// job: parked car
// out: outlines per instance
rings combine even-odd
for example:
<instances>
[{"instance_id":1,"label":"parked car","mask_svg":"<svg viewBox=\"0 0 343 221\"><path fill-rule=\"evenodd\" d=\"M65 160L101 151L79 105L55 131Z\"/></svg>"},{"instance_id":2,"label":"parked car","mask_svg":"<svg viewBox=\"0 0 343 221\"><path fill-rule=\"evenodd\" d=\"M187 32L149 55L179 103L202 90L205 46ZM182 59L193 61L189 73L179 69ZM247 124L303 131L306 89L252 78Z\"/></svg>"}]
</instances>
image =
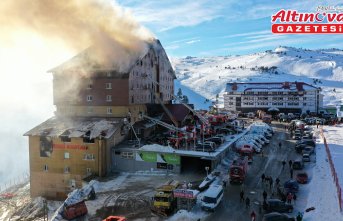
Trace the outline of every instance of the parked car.
<instances>
[{"instance_id":1,"label":"parked car","mask_svg":"<svg viewBox=\"0 0 343 221\"><path fill-rule=\"evenodd\" d=\"M222 144L223 142L223 138L219 137L212 137L208 138L204 141L208 141L213 142L218 146Z\"/></svg>"},{"instance_id":2,"label":"parked car","mask_svg":"<svg viewBox=\"0 0 343 221\"><path fill-rule=\"evenodd\" d=\"M293 170L300 170L304 168L304 164L302 160L303 159L297 159L299 160L295 160L292 165Z\"/></svg>"},{"instance_id":3,"label":"parked car","mask_svg":"<svg viewBox=\"0 0 343 221\"><path fill-rule=\"evenodd\" d=\"M196 151L210 152L214 152L216 150L213 148L214 147L209 144L203 143L205 144L199 143L198 143L195 148Z\"/></svg>"},{"instance_id":4,"label":"parked car","mask_svg":"<svg viewBox=\"0 0 343 221\"><path fill-rule=\"evenodd\" d=\"M284 188L286 192L294 193L298 192L299 188L299 186L296 180L291 179L291 180L286 181L284 184Z\"/></svg>"},{"instance_id":5,"label":"parked car","mask_svg":"<svg viewBox=\"0 0 343 221\"><path fill-rule=\"evenodd\" d=\"M278 199L270 199L265 202L267 203L263 205L263 209L267 212L286 212L291 213L293 210L293 206L282 201Z\"/></svg>"},{"instance_id":6,"label":"parked car","mask_svg":"<svg viewBox=\"0 0 343 221\"><path fill-rule=\"evenodd\" d=\"M227 135L230 134L231 135L236 133L236 131L226 128L221 128L216 132L218 133Z\"/></svg>"},{"instance_id":7,"label":"parked car","mask_svg":"<svg viewBox=\"0 0 343 221\"><path fill-rule=\"evenodd\" d=\"M264 214L263 219L262 217L262 221L295 221L296 219L286 214L275 212L271 212L273 213Z\"/></svg>"},{"instance_id":8,"label":"parked car","mask_svg":"<svg viewBox=\"0 0 343 221\"><path fill-rule=\"evenodd\" d=\"M310 154L306 153L304 154L303 154L302 158L304 162L310 162L311 161L310 156Z\"/></svg>"},{"instance_id":9,"label":"parked car","mask_svg":"<svg viewBox=\"0 0 343 221\"><path fill-rule=\"evenodd\" d=\"M299 145L304 144L315 147L316 145L314 141L312 140L301 140L296 142L296 146Z\"/></svg>"},{"instance_id":10,"label":"parked car","mask_svg":"<svg viewBox=\"0 0 343 221\"><path fill-rule=\"evenodd\" d=\"M307 146L303 148L302 153L303 154L307 153L308 154L310 155L314 153L314 147L310 146Z\"/></svg>"},{"instance_id":11,"label":"parked car","mask_svg":"<svg viewBox=\"0 0 343 221\"><path fill-rule=\"evenodd\" d=\"M302 137L301 133L294 133L293 138L295 140L301 140L302 138Z\"/></svg>"},{"instance_id":12,"label":"parked car","mask_svg":"<svg viewBox=\"0 0 343 221\"><path fill-rule=\"evenodd\" d=\"M308 174L305 172L300 172L302 173L298 173L296 176L296 179L298 183L305 184L308 182Z\"/></svg>"}]
</instances>

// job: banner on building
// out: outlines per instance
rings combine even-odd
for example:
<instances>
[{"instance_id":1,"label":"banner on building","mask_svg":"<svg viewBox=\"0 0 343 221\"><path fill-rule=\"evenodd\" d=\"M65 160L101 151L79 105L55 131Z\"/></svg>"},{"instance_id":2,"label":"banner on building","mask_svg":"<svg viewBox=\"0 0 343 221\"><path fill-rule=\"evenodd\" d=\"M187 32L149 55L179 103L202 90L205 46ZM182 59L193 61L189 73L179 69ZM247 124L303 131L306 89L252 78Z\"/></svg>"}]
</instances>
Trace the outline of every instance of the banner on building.
<instances>
[{"instance_id":1,"label":"banner on building","mask_svg":"<svg viewBox=\"0 0 343 221\"><path fill-rule=\"evenodd\" d=\"M157 162L157 153L151 152L139 152L136 156L136 160L138 161L153 162Z\"/></svg>"},{"instance_id":2,"label":"banner on building","mask_svg":"<svg viewBox=\"0 0 343 221\"><path fill-rule=\"evenodd\" d=\"M136 161L154 162L161 163L165 163L169 164L180 165L180 156L179 156L175 154L162 154L154 152L147 152L141 151L136 153Z\"/></svg>"}]
</instances>

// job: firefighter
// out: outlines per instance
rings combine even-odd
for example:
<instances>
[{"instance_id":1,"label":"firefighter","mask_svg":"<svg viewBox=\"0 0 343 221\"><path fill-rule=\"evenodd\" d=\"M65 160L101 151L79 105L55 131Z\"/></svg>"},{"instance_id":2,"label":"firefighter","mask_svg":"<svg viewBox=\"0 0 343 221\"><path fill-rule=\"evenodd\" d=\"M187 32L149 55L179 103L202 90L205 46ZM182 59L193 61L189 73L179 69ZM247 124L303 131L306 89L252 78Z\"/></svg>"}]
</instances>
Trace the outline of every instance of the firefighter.
<instances>
[{"instance_id":1,"label":"firefighter","mask_svg":"<svg viewBox=\"0 0 343 221\"><path fill-rule=\"evenodd\" d=\"M291 167L290 172L290 178L293 179L293 169Z\"/></svg>"},{"instance_id":2,"label":"firefighter","mask_svg":"<svg viewBox=\"0 0 343 221\"><path fill-rule=\"evenodd\" d=\"M279 147L281 150L282 145L280 141L279 143Z\"/></svg>"},{"instance_id":3,"label":"firefighter","mask_svg":"<svg viewBox=\"0 0 343 221\"><path fill-rule=\"evenodd\" d=\"M244 192L245 191L241 190L240 195L240 202L244 202Z\"/></svg>"}]
</instances>

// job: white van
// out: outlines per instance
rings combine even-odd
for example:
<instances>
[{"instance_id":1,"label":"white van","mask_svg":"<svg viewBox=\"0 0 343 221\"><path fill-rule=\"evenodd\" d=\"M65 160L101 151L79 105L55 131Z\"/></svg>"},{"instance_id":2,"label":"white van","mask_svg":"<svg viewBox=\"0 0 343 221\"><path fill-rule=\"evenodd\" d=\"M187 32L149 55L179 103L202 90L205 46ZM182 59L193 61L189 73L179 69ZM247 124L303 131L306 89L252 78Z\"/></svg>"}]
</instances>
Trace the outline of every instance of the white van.
<instances>
[{"instance_id":1,"label":"white van","mask_svg":"<svg viewBox=\"0 0 343 221\"><path fill-rule=\"evenodd\" d=\"M212 184L205 192L202 198L201 203L201 207L203 210L210 211L214 211L221 201L223 197L223 187L220 185L218 185Z\"/></svg>"}]
</instances>

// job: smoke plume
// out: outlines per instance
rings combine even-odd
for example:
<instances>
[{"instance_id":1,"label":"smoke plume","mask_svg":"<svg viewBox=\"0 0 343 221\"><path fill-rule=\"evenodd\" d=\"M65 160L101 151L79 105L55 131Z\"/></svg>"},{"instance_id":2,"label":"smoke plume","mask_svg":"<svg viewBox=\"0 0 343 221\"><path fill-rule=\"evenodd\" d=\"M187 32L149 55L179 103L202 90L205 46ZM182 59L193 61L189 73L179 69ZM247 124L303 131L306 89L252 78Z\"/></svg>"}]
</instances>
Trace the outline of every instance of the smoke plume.
<instances>
[{"instance_id":1,"label":"smoke plume","mask_svg":"<svg viewBox=\"0 0 343 221\"><path fill-rule=\"evenodd\" d=\"M96 48L94 55L96 62L117 67L119 71L124 70L131 64L132 60L143 53L146 48L146 42L153 38L152 34L134 20L130 12L120 7L113 0L0 0L0 92L1 96L0 111L1 120L0 135L0 188L3 183L13 178L12 176L28 170L28 144L27 139L21 135L52 115L54 110L52 102L52 77L46 71L64 62L74 55L92 46Z\"/></svg>"},{"instance_id":2,"label":"smoke plume","mask_svg":"<svg viewBox=\"0 0 343 221\"><path fill-rule=\"evenodd\" d=\"M112 61L116 60L126 66L125 62L128 57L134 57L142 53L145 49L145 42L153 38L152 34L146 29L135 21L130 13L117 5L114 1L106 0L70 0L66 1L56 0L4 0L0 2L0 25L5 32L22 29L35 32L44 37L52 39L57 39L61 40L74 50L79 51L91 45L95 45L97 50L102 52L96 55L97 62L107 64ZM118 45L114 48L108 46L113 44Z\"/></svg>"}]
</instances>

